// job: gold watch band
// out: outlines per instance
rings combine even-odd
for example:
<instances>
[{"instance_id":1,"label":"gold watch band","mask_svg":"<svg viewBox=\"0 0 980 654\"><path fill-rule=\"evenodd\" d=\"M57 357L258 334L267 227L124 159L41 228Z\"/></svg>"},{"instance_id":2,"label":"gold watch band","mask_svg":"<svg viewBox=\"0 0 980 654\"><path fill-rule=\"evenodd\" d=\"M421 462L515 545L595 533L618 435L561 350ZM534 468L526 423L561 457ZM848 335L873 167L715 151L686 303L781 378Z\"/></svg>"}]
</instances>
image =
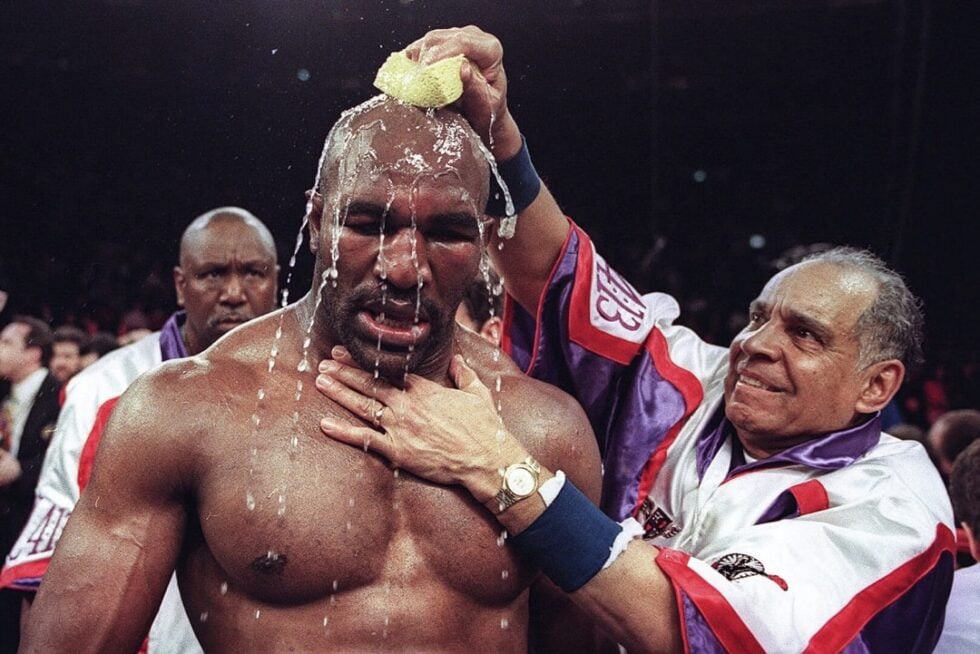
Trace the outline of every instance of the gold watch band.
<instances>
[{"instance_id":1,"label":"gold watch band","mask_svg":"<svg viewBox=\"0 0 980 654\"><path fill-rule=\"evenodd\" d=\"M535 493L539 485L540 465L534 458L529 456L523 461L512 464L501 471L501 486L496 495L489 501L491 511L498 515L521 500L531 496Z\"/></svg>"}]
</instances>

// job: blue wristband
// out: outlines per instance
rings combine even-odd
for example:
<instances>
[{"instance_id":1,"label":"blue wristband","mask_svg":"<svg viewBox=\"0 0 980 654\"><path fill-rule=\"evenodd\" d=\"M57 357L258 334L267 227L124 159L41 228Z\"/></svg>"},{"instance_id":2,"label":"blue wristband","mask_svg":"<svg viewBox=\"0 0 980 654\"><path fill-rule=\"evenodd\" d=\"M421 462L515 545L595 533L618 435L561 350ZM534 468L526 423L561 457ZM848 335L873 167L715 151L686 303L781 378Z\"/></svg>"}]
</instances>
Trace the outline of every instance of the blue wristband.
<instances>
[{"instance_id":1,"label":"blue wristband","mask_svg":"<svg viewBox=\"0 0 980 654\"><path fill-rule=\"evenodd\" d=\"M514 156L506 161L497 163L497 172L509 191L514 207L514 214L507 214L506 198L498 180L491 170L490 183L490 192L486 210L487 214L493 216L504 216L520 214L535 200L541 190L541 181L531 161L526 142L522 135L522 147Z\"/></svg>"},{"instance_id":2,"label":"blue wristband","mask_svg":"<svg viewBox=\"0 0 980 654\"><path fill-rule=\"evenodd\" d=\"M621 525L605 515L568 480L553 502L532 525L516 536L512 536L507 541L528 561L540 569L565 592L577 590L598 573L609 558L612 546L622 529Z\"/></svg>"}]
</instances>

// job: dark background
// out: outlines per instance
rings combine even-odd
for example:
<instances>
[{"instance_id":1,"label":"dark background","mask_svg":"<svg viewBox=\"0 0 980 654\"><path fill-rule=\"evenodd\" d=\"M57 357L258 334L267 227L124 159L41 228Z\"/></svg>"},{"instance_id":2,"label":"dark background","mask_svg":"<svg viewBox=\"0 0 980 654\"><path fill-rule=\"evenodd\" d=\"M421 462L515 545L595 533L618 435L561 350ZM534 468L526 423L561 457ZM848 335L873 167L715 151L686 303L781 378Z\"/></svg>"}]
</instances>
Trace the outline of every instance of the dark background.
<instances>
[{"instance_id":1,"label":"dark background","mask_svg":"<svg viewBox=\"0 0 980 654\"><path fill-rule=\"evenodd\" d=\"M9 309L42 314L57 324L67 321L115 329L123 310L138 306L157 320L174 308L170 275L180 231L194 216L218 205L246 206L270 225L287 265L323 140L340 111L375 94L370 82L385 57L433 27L476 23L501 37L510 81L510 106L528 138L537 167L568 213L593 234L601 251L641 290L665 289L679 295L691 322L712 340L726 342L779 254L798 243L833 242L869 247L900 268L926 305L930 357L976 361L978 287L975 267L980 60L971 50L980 20L968 3L916 1L700 0L515 2L246 0L239 2L105 0L80 3L38 0L0 5L0 283L12 293ZM309 287L310 256L304 247L290 290L294 299Z\"/></svg>"}]
</instances>

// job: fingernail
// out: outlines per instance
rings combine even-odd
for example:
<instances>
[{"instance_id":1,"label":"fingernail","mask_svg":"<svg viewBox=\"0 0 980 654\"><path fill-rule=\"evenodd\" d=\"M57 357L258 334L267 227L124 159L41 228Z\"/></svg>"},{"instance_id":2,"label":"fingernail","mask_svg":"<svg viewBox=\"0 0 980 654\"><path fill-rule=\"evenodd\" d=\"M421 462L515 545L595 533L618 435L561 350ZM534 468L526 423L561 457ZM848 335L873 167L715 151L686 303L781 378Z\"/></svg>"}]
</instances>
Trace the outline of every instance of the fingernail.
<instances>
[{"instance_id":1,"label":"fingernail","mask_svg":"<svg viewBox=\"0 0 980 654\"><path fill-rule=\"evenodd\" d=\"M326 375L317 375L316 382L318 387L324 388L332 386L334 382L333 379Z\"/></svg>"},{"instance_id":2,"label":"fingernail","mask_svg":"<svg viewBox=\"0 0 980 654\"><path fill-rule=\"evenodd\" d=\"M320 362L318 366L318 370L322 373L327 372L333 369L335 365L332 360L327 360L325 359Z\"/></svg>"},{"instance_id":3,"label":"fingernail","mask_svg":"<svg viewBox=\"0 0 980 654\"><path fill-rule=\"evenodd\" d=\"M334 358L347 356L348 353L345 347L338 345L332 347L331 354Z\"/></svg>"},{"instance_id":4,"label":"fingernail","mask_svg":"<svg viewBox=\"0 0 980 654\"><path fill-rule=\"evenodd\" d=\"M328 430L333 428L337 424L331 418L325 417L321 419L320 424L321 428Z\"/></svg>"}]
</instances>

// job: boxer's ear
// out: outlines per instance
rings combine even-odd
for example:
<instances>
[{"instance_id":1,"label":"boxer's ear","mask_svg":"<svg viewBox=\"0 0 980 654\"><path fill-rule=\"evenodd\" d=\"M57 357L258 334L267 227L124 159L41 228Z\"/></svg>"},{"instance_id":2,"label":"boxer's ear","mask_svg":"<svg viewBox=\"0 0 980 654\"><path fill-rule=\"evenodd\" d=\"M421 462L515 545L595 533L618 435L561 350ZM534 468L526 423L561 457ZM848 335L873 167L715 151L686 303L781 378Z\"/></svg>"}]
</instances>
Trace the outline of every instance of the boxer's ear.
<instances>
[{"instance_id":1,"label":"boxer's ear","mask_svg":"<svg viewBox=\"0 0 980 654\"><path fill-rule=\"evenodd\" d=\"M319 244L319 236L324 206L324 200L322 195L314 189L310 189L305 192L307 203L307 211L306 216L309 232L309 246L310 250L314 255L318 252Z\"/></svg>"}]
</instances>

